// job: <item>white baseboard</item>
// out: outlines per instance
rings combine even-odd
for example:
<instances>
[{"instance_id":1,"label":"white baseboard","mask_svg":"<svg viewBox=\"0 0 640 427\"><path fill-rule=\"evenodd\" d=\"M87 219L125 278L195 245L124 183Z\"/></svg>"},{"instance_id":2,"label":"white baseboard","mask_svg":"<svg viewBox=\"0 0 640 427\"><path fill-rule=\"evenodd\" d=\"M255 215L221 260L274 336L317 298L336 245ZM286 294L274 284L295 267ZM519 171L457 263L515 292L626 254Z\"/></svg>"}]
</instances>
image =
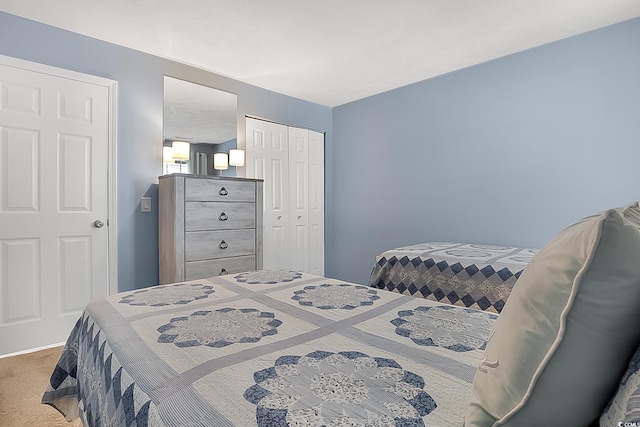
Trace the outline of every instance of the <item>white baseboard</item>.
<instances>
[{"instance_id":1,"label":"white baseboard","mask_svg":"<svg viewBox=\"0 0 640 427\"><path fill-rule=\"evenodd\" d=\"M21 351L2 355L0 355L0 359L8 357L31 353L34 352L64 345L66 343L62 342L60 343L51 344L49 345L40 347Z\"/></svg>"}]
</instances>

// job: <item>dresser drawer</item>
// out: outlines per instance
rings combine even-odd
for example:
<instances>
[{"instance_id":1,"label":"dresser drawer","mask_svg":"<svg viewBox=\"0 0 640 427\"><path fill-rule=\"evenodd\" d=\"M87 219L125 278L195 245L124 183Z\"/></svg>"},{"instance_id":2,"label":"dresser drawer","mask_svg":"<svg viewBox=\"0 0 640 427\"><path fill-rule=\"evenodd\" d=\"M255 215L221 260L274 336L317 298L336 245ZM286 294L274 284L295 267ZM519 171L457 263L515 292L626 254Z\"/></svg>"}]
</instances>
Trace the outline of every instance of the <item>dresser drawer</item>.
<instances>
[{"instance_id":1,"label":"dresser drawer","mask_svg":"<svg viewBox=\"0 0 640 427\"><path fill-rule=\"evenodd\" d=\"M255 256L241 256L228 258L186 262L186 280L191 280L209 277L255 270Z\"/></svg>"},{"instance_id":2,"label":"dresser drawer","mask_svg":"<svg viewBox=\"0 0 640 427\"><path fill-rule=\"evenodd\" d=\"M255 254L255 229L247 229L245 230L194 231L185 233L185 261L190 261L229 257Z\"/></svg>"},{"instance_id":3,"label":"dresser drawer","mask_svg":"<svg viewBox=\"0 0 640 427\"><path fill-rule=\"evenodd\" d=\"M255 183L250 181L222 180L218 180L191 178L185 178L185 201L228 201L251 202L255 202Z\"/></svg>"},{"instance_id":4,"label":"dresser drawer","mask_svg":"<svg viewBox=\"0 0 640 427\"><path fill-rule=\"evenodd\" d=\"M237 202L185 202L185 231L212 230L242 229L255 228L255 207L253 203Z\"/></svg>"}]
</instances>

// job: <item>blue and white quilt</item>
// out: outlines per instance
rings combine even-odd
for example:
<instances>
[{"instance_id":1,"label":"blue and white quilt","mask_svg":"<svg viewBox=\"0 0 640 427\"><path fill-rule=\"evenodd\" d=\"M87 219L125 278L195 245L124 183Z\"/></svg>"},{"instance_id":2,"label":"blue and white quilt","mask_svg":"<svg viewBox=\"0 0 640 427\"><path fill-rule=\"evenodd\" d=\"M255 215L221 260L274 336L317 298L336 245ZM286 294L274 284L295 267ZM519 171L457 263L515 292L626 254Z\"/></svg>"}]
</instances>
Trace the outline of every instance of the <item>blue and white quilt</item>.
<instances>
[{"instance_id":1,"label":"blue and white quilt","mask_svg":"<svg viewBox=\"0 0 640 427\"><path fill-rule=\"evenodd\" d=\"M496 315L311 275L285 271L258 271L154 287L113 295L91 302L73 329L42 401L59 409L70 421L78 416L85 426L364 426L461 426L471 390L471 385Z\"/></svg>"},{"instance_id":2,"label":"blue and white quilt","mask_svg":"<svg viewBox=\"0 0 640 427\"><path fill-rule=\"evenodd\" d=\"M377 256L368 282L371 287L429 299L459 306L500 313L514 285L522 271L538 251L537 249L445 242L431 242L388 250Z\"/></svg>"}]
</instances>

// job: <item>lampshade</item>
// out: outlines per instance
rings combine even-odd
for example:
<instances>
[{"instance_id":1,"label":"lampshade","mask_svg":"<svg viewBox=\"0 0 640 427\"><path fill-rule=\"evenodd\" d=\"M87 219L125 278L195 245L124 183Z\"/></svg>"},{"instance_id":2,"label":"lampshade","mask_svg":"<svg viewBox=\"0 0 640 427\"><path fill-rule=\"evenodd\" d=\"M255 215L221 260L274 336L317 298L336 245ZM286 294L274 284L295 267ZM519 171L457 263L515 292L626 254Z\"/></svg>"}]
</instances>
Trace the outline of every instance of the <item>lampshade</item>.
<instances>
[{"instance_id":1,"label":"lampshade","mask_svg":"<svg viewBox=\"0 0 640 427\"><path fill-rule=\"evenodd\" d=\"M238 149L231 149L229 152L229 165L234 166L244 166L245 162L245 155L244 150Z\"/></svg>"},{"instance_id":2,"label":"lampshade","mask_svg":"<svg viewBox=\"0 0 640 427\"><path fill-rule=\"evenodd\" d=\"M162 157L164 163L171 162L173 162L172 151L173 151L171 146L163 146Z\"/></svg>"},{"instance_id":3,"label":"lampshade","mask_svg":"<svg viewBox=\"0 0 640 427\"><path fill-rule=\"evenodd\" d=\"M172 159L182 161L188 161L190 157L190 143L183 141L172 141Z\"/></svg>"},{"instance_id":4,"label":"lampshade","mask_svg":"<svg viewBox=\"0 0 640 427\"><path fill-rule=\"evenodd\" d=\"M228 169L229 165L229 159L227 153L214 153L213 157L214 169L219 170L224 170Z\"/></svg>"}]
</instances>

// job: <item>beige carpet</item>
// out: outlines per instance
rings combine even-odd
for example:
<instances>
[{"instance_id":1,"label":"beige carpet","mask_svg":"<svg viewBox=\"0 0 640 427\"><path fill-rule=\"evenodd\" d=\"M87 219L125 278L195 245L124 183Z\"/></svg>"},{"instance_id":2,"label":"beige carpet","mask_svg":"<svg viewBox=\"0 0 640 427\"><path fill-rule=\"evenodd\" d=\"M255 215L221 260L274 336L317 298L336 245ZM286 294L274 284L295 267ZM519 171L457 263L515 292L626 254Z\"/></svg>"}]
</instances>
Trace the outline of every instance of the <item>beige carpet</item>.
<instances>
[{"instance_id":1,"label":"beige carpet","mask_svg":"<svg viewBox=\"0 0 640 427\"><path fill-rule=\"evenodd\" d=\"M48 427L65 427L70 426L61 414L55 409L48 405L41 404L42 395L46 388L51 374L62 351L62 347L53 348L22 355L3 358L0 359L0 426L5 427L39 426Z\"/></svg>"}]
</instances>

